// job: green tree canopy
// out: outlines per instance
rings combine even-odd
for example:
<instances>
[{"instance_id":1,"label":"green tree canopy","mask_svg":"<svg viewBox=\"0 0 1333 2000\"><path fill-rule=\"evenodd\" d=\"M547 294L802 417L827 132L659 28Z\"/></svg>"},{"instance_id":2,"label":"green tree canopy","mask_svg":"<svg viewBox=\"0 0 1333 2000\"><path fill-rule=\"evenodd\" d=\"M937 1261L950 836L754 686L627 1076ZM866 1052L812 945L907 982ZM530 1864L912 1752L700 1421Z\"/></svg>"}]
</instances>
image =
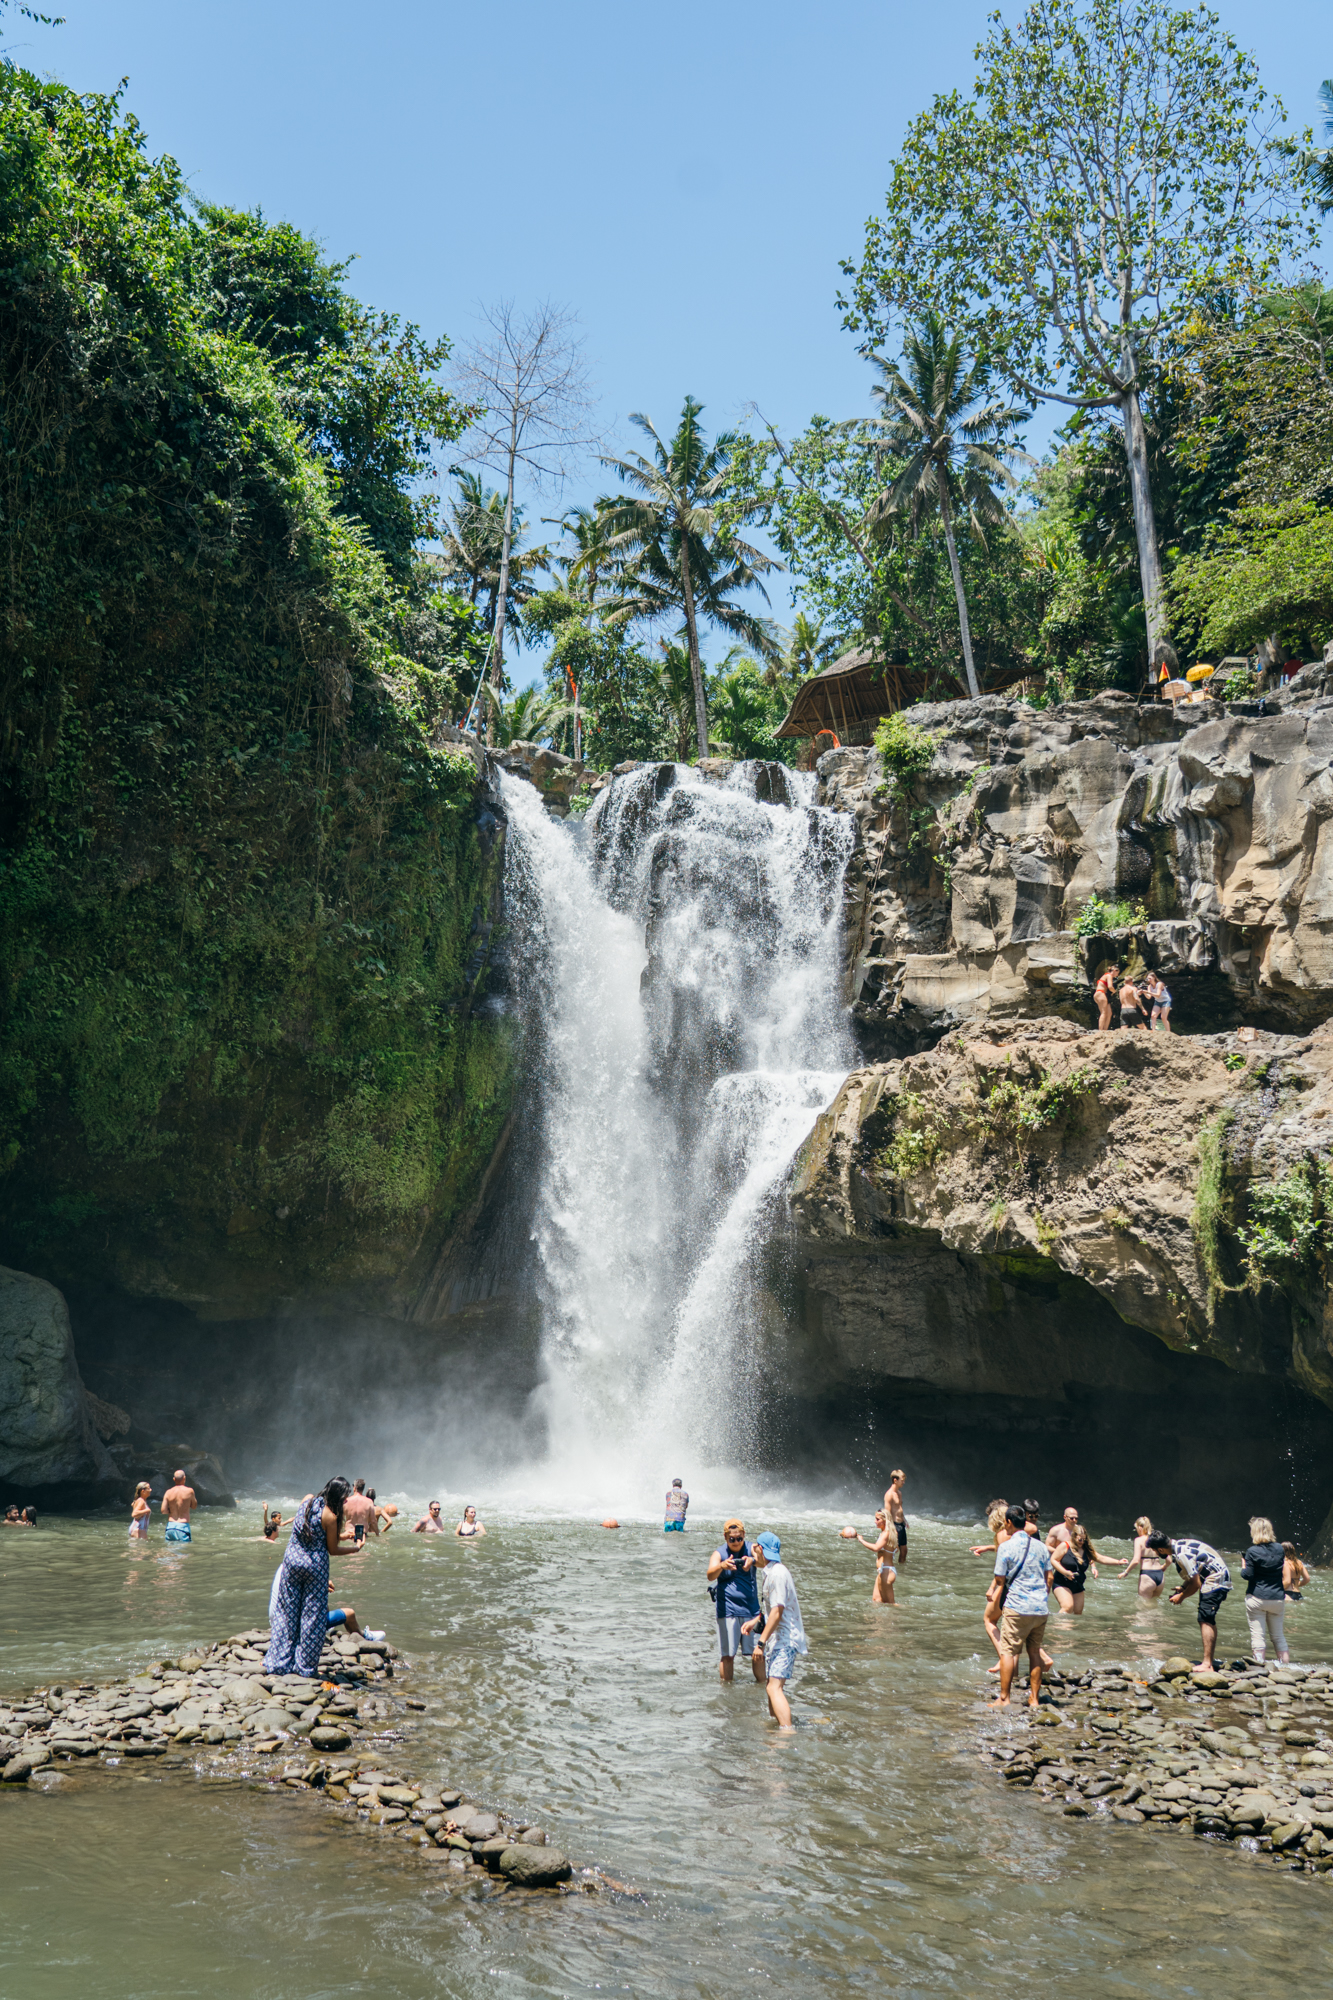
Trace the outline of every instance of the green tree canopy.
<instances>
[{"instance_id":1,"label":"green tree canopy","mask_svg":"<svg viewBox=\"0 0 1333 2000\"><path fill-rule=\"evenodd\" d=\"M1285 246L1297 241L1302 195L1299 165L1274 134L1281 107L1269 105L1254 63L1206 8L1168 11L1155 0L1033 0L1012 29L994 15L971 96L949 91L912 122L894 168L883 217L870 218L862 263L844 266L852 280L845 322L881 348L892 316L936 313L1005 376L1020 395L1118 412L1128 459L1143 595L1152 643L1167 641L1161 567L1140 401L1147 369L1164 361L1204 293L1253 286L1268 278Z\"/></svg>"}]
</instances>

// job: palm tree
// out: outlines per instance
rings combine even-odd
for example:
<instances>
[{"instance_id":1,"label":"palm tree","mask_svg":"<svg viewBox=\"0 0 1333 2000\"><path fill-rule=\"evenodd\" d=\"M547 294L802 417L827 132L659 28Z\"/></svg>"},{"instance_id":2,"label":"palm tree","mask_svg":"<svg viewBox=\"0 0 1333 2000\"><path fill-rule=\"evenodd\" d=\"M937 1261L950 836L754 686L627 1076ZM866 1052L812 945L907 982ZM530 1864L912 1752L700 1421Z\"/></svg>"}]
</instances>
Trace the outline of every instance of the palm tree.
<instances>
[{"instance_id":1,"label":"palm tree","mask_svg":"<svg viewBox=\"0 0 1333 2000\"><path fill-rule=\"evenodd\" d=\"M724 671L714 683L712 699L712 728L715 735L730 746L737 758L754 757L762 749L761 734L768 720L768 704L761 684L757 683L752 663L744 662L728 672Z\"/></svg>"},{"instance_id":2,"label":"palm tree","mask_svg":"<svg viewBox=\"0 0 1333 2000\"><path fill-rule=\"evenodd\" d=\"M782 565L736 537L734 530L762 511L759 499L732 509L724 530L721 507L736 441L733 433L721 433L709 446L698 423L703 406L687 395L675 437L666 445L646 416L632 412L631 420L652 442L652 457L637 453L603 460L635 494L612 500L603 513L606 548L627 564L614 617L655 619L676 612L683 612L694 699L698 755L707 756L707 701L699 650L698 625L702 617L742 638L768 658L777 650L766 625L731 601L737 592L756 588L768 599L759 578Z\"/></svg>"},{"instance_id":3,"label":"palm tree","mask_svg":"<svg viewBox=\"0 0 1333 2000\"><path fill-rule=\"evenodd\" d=\"M494 725L494 740L504 748L516 742L539 742L551 739L563 725L570 710L568 705L534 687L521 690L506 703L488 680L483 686L484 697L491 711Z\"/></svg>"},{"instance_id":4,"label":"palm tree","mask_svg":"<svg viewBox=\"0 0 1333 2000\"><path fill-rule=\"evenodd\" d=\"M1032 463L1013 441L1012 432L1031 412L996 401L982 402L988 386L985 367L975 360L969 365L959 336L949 337L937 316L929 315L918 330L908 330L900 366L874 354L871 359L883 379L871 392L884 413L870 423L880 436L879 461L897 469L890 485L873 500L867 516L873 529L906 511L917 525L923 512L939 507L957 603L967 687L973 699L980 694L973 658L968 610L954 530L955 512L964 511L984 544L984 525L1002 522L1006 517L995 484L1018 484L1005 461L1013 457Z\"/></svg>"},{"instance_id":5,"label":"palm tree","mask_svg":"<svg viewBox=\"0 0 1333 2000\"><path fill-rule=\"evenodd\" d=\"M476 604L480 595L485 597L485 623L495 630L502 566L505 520L505 495L486 486L478 472L463 470L458 473L458 492L449 507L440 563L447 577L465 587L470 603ZM521 644L521 610L534 593L534 577L550 568L550 549L543 547L527 548L522 510L514 507L506 593L506 622L513 626Z\"/></svg>"},{"instance_id":6,"label":"palm tree","mask_svg":"<svg viewBox=\"0 0 1333 2000\"><path fill-rule=\"evenodd\" d=\"M1328 213L1333 207L1333 145L1315 150L1311 158L1312 173L1318 205L1323 213ZM1321 84L1318 95L1324 112L1324 135L1333 140L1333 79L1327 79Z\"/></svg>"},{"instance_id":7,"label":"palm tree","mask_svg":"<svg viewBox=\"0 0 1333 2000\"><path fill-rule=\"evenodd\" d=\"M837 652L841 642L836 636L823 634L821 621L811 621L804 612L798 613L791 628L784 635L785 641L780 658L769 663L763 675L765 684L776 691L789 705L803 680L820 670Z\"/></svg>"},{"instance_id":8,"label":"palm tree","mask_svg":"<svg viewBox=\"0 0 1333 2000\"><path fill-rule=\"evenodd\" d=\"M663 660L657 671L657 679L662 701L676 729L675 760L684 764L689 760L691 741L695 734L695 700L690 658L687 646L663 640L659 642Z\"/></svg>"}]
</instances>

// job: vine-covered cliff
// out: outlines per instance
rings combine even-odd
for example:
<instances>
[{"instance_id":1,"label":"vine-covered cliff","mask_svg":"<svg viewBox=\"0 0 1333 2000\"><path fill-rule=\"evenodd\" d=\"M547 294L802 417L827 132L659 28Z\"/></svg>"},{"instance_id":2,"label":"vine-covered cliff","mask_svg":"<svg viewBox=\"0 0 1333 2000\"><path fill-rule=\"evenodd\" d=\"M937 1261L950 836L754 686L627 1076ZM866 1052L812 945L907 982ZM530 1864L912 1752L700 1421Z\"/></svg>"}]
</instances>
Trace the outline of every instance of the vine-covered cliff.
<instances>
[{"instance_id":1,"label":"vine-covered cliff","mask_svg":"<svg viewBox=\"0 0 1333 2000\"><path fill-rule=\"evenodd\" d=\"M473 1195L506 1117L512 1056L505 1023L484 1003L504 827L474 757L439 728L454 694L442 607L412 587L413 475L426 435L449 436L459 423L410 331L368 322L307 241L259 219L191 208L173 162L152 160L114 101L82 98L9 67L0 69L0 369L5 447L0 475L5 550L0 627L0 1260L58 1282L184 1303L205 1317L258 1317L295 1298L406 1313L437 1246Z\"/></svg>"}]
</instances>

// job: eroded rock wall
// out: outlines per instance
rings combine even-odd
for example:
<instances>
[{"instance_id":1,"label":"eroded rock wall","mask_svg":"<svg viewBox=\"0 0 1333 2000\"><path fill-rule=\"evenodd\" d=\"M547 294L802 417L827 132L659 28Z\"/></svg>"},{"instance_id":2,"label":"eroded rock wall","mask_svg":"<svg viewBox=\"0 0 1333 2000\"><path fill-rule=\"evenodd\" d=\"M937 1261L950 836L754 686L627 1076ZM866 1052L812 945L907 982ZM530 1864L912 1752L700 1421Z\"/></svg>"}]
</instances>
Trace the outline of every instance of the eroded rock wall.
<instances>
[{"instance_id":1,"label":"eroded rock wall","mask_svg":"<svg viewBox=\"0 0 1333 2000\"><path fill-rule=\"evenodd\" d=\"M833 1429L870 1409L898 1452L955 1493L1004 1474L1064 1473L1123 1508L1131 1485L1144 1508L1222 1507L1236 1478L1288 1520L1300 1505L1308 1533L1333 1497L1333 1326L1329 1306L1327 1235L1307 1229L1298 1255L1251 1255L1258 1189L1310 1187L1314 1207L1333 1114L1333 1027L1302 1037L1087 1032L1049 1019L952 1035L931 1051L854 1071L798 1156L790 1188L800 1278L791 1365Z\"/></svg>"},{"instance_id":2,"label":"eroded rock wall","mask_svg":"<svg viewBox=\"0 0 1333 2000\"><path fill-rule=\"evenodd\" d=\"M1247 1022L1285 1032L1309 1028L1333 1014L1333 680L1325 668L1310 668L1279 695L1225 706L1217 701L1173 710L1114 693L1041 712L1003 697L911 709L909 721L939 738L926 775L899 796L874 750L833 750L820 761L821 799L857 818L857 852L847 877L847 993L867 1056L903 1055L970 1021L1054 1016L1091 1023L1090 978L1103 960L1135 958L1163 973L1175 996L1177 1027L1205 1031ZM1077 914L1094 891L1104 900L1146 905L1146 920L1116 937L1079 941L1072 930Z\"/></svg>"}]
</instances>

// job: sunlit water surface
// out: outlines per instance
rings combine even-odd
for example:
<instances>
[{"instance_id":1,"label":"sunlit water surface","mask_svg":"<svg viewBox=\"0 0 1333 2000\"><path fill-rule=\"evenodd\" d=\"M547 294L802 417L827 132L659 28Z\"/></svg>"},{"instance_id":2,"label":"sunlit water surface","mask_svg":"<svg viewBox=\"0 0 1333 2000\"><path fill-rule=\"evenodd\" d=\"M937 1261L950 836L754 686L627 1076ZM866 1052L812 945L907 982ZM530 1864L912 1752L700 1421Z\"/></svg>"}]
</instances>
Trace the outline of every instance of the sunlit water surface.
<instances>
[{"instance_id":1,"label":"sunlit water surface","mask_svg":"<svg viewBox=\"0 0 1333 2000\"><path fill-rule=\"evenodd\" d=\"M1074 1824L1002 1784L975 1756L981 1735L1025 1731L1024 1721L984 1717L978 1701L984 1563L966 1553L975 1531L916 1519L897 1608L871 1605L872 1560L825 1514L749 1523L780 1528L813 1648L795 1688L796 1733L776 1736L749 1675L718 1687L703 1570L719 1524L695 1520L682 1538L641 1522L611 1534L583 1522L502 1517L479 1546L394 1535L340 1566L340 1591L404 1649L430 1713L402 1765L542 1821L578 1863L595 1862L642 1893L638 1898L503 1896L488 1904L446 1887L389 1837L351 1830L309 1797L140 1765L113 1773L72 1767L53 1789L0 1795L0 1993L4 2000L186 2000L186 1996L515 1995L923 1994L1283 1996L1325 1989L1333 1925L1333 1879L1299 1878L1193 1838L1104 1823ZM249 1504L237 1514L205 1513L189 1550L126 1550L123 1523L73 1518L0 1535L0 1688L113 1675L263 1620L274 1559ZM1189 1609L1138 1608L1132 1580L1091 1585L1083 1619L1052 1618L1055 1649L1064 1663L1164 1656L1196 1641ZM1333 1590L1321 1575L1288 1621L1296 1659L1333 1656ZM1244 1615L1234 1596L1223 1618L1222 1651L1243 1651Z\"/></svg>"}]
</instances>

